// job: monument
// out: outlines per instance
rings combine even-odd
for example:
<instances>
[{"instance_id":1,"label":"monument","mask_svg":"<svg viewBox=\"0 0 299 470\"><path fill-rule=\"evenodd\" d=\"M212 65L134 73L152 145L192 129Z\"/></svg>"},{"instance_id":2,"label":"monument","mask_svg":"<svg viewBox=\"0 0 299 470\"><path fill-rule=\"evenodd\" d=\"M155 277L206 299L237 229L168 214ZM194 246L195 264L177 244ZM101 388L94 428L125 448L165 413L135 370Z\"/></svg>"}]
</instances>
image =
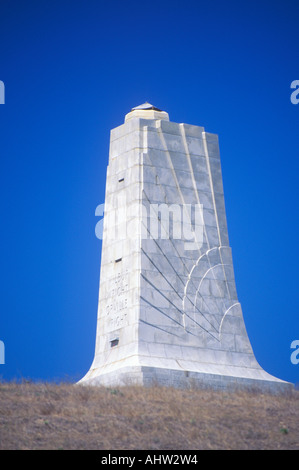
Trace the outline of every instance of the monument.
<instances>
[{"instance_id":1,"label":"monument","mask_svg":"<svg viewBox=\"0 0 299 470\"><path fill-rule=\"evenodd\" d=\"M237 296L231 250L229 244L218 141L218 137L199 126L170 122L168 113L146 103L132 109L125 117L125 123L111 131L109 159L107 174L95 356L90 369L79 384L114 386L133 383L144 385L157 384L188 388L191 384L218 389L253 386L263 390L283 390L291 385L268 374L257 364L246 330L241 307Z\"/></svg>"}]
</instances>

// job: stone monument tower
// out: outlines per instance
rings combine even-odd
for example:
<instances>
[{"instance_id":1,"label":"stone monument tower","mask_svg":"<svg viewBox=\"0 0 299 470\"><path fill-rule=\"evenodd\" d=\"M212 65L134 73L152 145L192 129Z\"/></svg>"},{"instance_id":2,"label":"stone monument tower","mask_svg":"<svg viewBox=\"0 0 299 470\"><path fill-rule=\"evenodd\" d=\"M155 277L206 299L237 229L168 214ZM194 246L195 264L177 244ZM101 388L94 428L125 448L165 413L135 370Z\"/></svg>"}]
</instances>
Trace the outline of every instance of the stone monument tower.
<instances>
[{"instance_id":1,"label":"stone monument tower","mask_svg":"<svg viewBox=\"0 0 299 470\"><path fill-rule=\"evenodd\" d=\"M206 132L203 127L170 122L167 113L146 103L133 109L126 115L124 124L111 131L109 162L107 174L98 313L95 355L91 368L79 383L94 385L150 384L155 383L172 386L187 387L192 383L215 388L232 388L252 385L262 389L279 390L290 385L266 373L257 363L248 338L236 290L231 249L229 245L218 142L217 135Z\"/></svg>"}]
</instances>

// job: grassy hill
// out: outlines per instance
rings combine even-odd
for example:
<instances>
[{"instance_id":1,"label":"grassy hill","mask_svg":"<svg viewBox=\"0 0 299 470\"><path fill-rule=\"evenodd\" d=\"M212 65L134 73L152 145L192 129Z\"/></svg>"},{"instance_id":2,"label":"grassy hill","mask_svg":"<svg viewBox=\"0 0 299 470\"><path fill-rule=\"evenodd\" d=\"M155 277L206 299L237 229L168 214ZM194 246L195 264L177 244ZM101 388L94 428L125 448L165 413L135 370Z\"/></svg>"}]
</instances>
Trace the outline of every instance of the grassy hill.
<instances>
[{"instance_id":1,"label":"grassy hill","mask_svg":"<svg viewBox=\"0 0 299 470\"><path fill-rule=\"evenodd\" d=\"M194 389L186 390L158 387L144 388L136 386L129 386L121 388L97 388L67 384L35 383L4 383L0 384L0 449L103 449L107 450L130 449L156 450L203 449L299 449L299 391L277 396L255 392L229 392Z\"/></svg>"}]
</instances>

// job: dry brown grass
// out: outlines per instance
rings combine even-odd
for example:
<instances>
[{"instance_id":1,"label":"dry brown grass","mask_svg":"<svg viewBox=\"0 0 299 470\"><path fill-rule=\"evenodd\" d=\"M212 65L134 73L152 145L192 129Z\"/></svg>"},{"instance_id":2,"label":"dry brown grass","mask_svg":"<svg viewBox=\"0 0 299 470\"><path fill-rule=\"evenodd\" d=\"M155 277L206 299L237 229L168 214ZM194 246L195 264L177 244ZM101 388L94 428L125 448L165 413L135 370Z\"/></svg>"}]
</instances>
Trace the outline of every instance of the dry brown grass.
<instances>
[{"instance_id":1,"label":"dry brown grass","mask_svg":"<svg viewBox=\"0 0 299 470\"><path fill-rule=\"evenodd\" d=\"M299 449L298 419L299 415L299 392L295 390L287 395L276 396L251 392L239 392L231 393L197 389L185 390L158 387L144 388L136 386L129 386L121 388L97 388L67 384L0 383L0 449L104 449L116 450L141 449L145 450L214 449Z\"/></svg>"}]
</instances>

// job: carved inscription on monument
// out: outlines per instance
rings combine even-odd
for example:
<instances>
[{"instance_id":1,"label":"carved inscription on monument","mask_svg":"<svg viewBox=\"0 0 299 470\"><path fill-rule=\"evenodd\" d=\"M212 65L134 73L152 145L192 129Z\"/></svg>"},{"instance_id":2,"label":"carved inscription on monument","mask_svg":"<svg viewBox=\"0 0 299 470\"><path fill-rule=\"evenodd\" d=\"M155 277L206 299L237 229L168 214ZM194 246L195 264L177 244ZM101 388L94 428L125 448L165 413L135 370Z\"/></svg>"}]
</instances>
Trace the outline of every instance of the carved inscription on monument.
<instances>
[{"instance_id":1,"label":"carved inscription on monument","mask_svg":"<svg viewBox=\"0 0 299 470\"><path fill-rule=\"evenodd\" d=\"M121 327L125 326L127 318L128 296L128 271L123 272L118 272L118 274L111 279L109 283L108 298L105 311L107 319L108 331L112 331Z\"/></svg>"}]
</instances>

